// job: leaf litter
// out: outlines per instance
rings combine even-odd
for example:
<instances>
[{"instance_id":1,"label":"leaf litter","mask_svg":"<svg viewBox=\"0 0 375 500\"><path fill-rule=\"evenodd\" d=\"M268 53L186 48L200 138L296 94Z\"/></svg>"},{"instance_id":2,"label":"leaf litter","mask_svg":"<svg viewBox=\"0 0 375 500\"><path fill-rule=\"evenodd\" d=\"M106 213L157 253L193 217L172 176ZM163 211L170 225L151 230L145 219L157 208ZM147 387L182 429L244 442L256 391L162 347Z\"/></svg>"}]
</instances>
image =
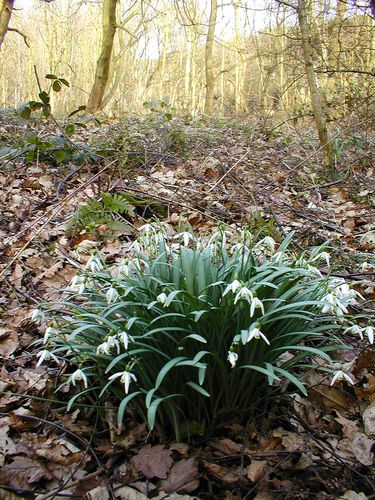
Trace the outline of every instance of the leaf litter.
<instances>
[{"instance_id":1,"label":"leaf litter","mask_svg":"<svg viewBox=\"0 0 375 500\"><path fill-rule=\"evenodd\" d=\"M266 223L272 220L276 232L295 230L302 246L331 239L339 263L336 273L354 278L357 290L366 298L364 314L374 315L375 281L374 267L375 233L374 190L370 189L375 179L373 168L363 168L350 150L342 160L351 165L352 176L336 181L315 179L320 163L306 165L304 158L313 143L307 132L305 145L293 140L288 146L277 140L269 141L255 125L249 146L249 137L241 127L218 128L214 126L204 132L191 125L189 132L192 142L186 152L169 152L157 130L148 130L140 136L145 152L145 161L124 171L120 168L104 169L103 174L95 177L92 164L83 165L67 182L61 182L73 169L73 165L25 164L20 159L13 169L0 169L0 200L4 209L0 223L2 283L0 337L2 364L0 376L0 495L44 499L72 495L87 499L160 499L225 498L229 500L256 498L327 498L366 499L374 489L373 452L375 433L375 352L359 340L351 339L352 351L341 355L355 378L355 386L330 386L327 378L310 374L308 380L310 389L308 398L295 394L287 401L282 397L270 404L262 417L244 424L238 415L218 429L214 437L196 436L189 444L159 442L157 436L149 436L144 425L128 420L118 429L114 411L106 407L104 418L98 418L94 409L78 407L66 414L63 402L54 402L57 369L36 368L33 342L44 334L30 320L30 313L41 298L56 299L60 288L68 283L92 250L97 248L111 261L120 260L136 231L152 213L147 203L138 209L126 232L123 227L108 238L105 226L92 233L84 231L69 237L66 231L70 219L81 204L105 191L126 193L141 200L151 200L163 208L165 220L173 227L186 220L198 231L210 228L218 221L240 225L250 218L262 218ZM115 123L90 133L99 135L104 143L119 132ZM361 271L360 263L369 261L369 268Z\"/></svg>"}]
</instances>

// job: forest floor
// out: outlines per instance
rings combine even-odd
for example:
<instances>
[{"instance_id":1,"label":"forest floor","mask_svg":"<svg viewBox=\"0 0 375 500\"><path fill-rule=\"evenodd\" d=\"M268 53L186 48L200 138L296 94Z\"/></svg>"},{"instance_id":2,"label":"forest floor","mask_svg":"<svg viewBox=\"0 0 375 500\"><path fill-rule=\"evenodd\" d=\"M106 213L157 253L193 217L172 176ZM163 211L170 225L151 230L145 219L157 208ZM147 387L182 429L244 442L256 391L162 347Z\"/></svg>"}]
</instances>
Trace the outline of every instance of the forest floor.
<instances>
[{"instance_id":1,"label":"forest floor","mask_svg":"<svg viewBox=\"0 0 375 500\"><path fill-rule=\"evenodd\" d=\"M268 404L266 413L245 423L235 419L218 429L213 436L195 436L189 444L158 441L158 436L149 436L144 425L130 422L119 431L114 410L103 408L101 412L78 406L67 414L63 394L55 392L58 370L36 365L34 342L45 334L30 318L31 312L41 300L54 300L77 272L74 264L86 261L88 252L97 247L108 262L119 260L140 226L155 215L173 227L187 220L196 231L203 231L219 223L238 226L248 222L255 228L264 228L277 239L294 230L302 248L331 240L335 274L349 278L366 300L358 311L373 319L375 310L375 135L360 130L334 141L338 161L334 173L322 168L316 143L309 130L277 128L219 120L169 121L136 117L100 126L91 125L67 139L55 125L28 122L12 116L0 118L0 197L1 297L0 348L3 362L0 373L0 499L20 498L161 499L224 498L228 500L247 499L359 499L374 498L373 448L375 435L375 352L368 343L347 334L352 349L337 354L356 382L353 387L341 383L331 388L328 377L314 374L308 380L309 396L282 394ZM100 198L102 192L125 194L134 207L134 213L126 214L103 208L103 221L97 214L77 212L81 205Z\"/></svg>"}]
</instances>

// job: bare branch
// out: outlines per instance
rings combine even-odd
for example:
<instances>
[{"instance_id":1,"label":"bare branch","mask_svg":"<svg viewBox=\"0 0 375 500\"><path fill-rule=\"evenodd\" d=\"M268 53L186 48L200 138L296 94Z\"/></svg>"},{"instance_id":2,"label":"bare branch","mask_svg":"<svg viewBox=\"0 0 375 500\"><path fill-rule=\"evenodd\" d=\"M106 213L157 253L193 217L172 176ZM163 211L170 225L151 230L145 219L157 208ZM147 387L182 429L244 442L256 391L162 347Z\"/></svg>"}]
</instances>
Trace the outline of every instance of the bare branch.
<instances>
[{"instance_id":1,"label":"bare branch","mask_svg":"<svg viewBox=\"0 0 375 500\"><path fill-rule=\"evenodd\" d=\"M18 29L16 28L14 28L8 27L8 30L6 31L13 32L14 32L18 34L23 37L25 43L28 48L30 48L29 42L28 41L28 37Z\"/></svg>"}]
</instances>

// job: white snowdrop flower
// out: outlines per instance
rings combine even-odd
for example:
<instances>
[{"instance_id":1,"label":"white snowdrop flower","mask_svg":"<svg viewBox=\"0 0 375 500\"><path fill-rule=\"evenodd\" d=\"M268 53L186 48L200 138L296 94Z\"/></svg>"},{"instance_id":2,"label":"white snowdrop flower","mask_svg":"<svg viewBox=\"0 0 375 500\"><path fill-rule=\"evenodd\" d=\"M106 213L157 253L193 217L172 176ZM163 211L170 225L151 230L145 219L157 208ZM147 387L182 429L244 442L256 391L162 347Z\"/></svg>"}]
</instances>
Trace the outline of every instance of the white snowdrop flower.
<instances>
[{"instance_id":1,"label":"white snowdrop flower","mask_svg":"<svg viewBox=\"0 0 375 500\"><path fill-rule=\"evenodd\" d=\"M36 321L45 319L45 315L43 311L41 309L37 308L33 310L32 309L31 315L30 317L31 321Z\"/></svg>"},{"instance_id":2,"label":"white snowdrop flower","mask_svg":"<svg viewBox=\"0 0 375 500\"><path fill-rule=\"evenodd\" d=\"M139 228L139 232L142 233L147 234L145 235L150 235L151 233L155 233L155 228L152 224L146 223Z\"/></svg>"},{"instance_id":3,"label":"white snowdrop flower","mask_svg":"<svg viewBox=\"0 0 375 500\"><path fill-rule=\"evenodd\" d=\"M234 368L237 362L238 358L238 354L234 352L230 351L229 350L227 359L231 365L232 368Z\"/></svg>"},{"instance_id":4,"label":"white snowdrop flower","mask_svg":"<svg viewBox=\"0 0 375 500\"><path fill-rule=\"evenodd\" d=\"M136 376L132 373L126 370L125 371L114 374L109 377L109 380L113 380L120 377L120 382L124 384L125 393L128 394L129 390L129 387L132 380L136 382L137 381Z\"/></svg>"},{"instance_id":5,"label":"white snowdrop flower","mask_svg":"<svg viewBox=\"0 0 375 500\"><path fill-rule=\"evenodd\" d=\"M124 260L122 260L119 265L117 271L118 274L121 274L125 276L129 276L130 268L129 262Z\"/></svg>"},{"instance_id":6,"label":"white snowdrop flower","mask_svg":"<svg viewBox=\"0 0 375 500\"><path fill-rule=\"evenodd\" d=\"M108 342L106 342L109 348L109 349L116 348L118 355L120 351L120 344L118 339L117 336L108 336L107 341Z\"/></svg>"},{"instance_id":7,"label":"white snowdrop flower","mask_svg":"<svg viewBox=\"0 0 375 500\"><path fill-rule=\"evenodd\" d=\"M161 303L164 307L168 298L167 294L163 292L164 293L162 293L157 296L157 302Z\"/></svg>"},{"instance_id":8,"label":"white snowdrop flower","mask_svg":"<svg viewBox=\"0 0 375 500\"><path fill-rule=\"evenodd\" d=\"M363 262L359 268L361 271L372 270L370 269L375 269L375 266L372 264L368 262Z\"/></svg>"},{"instance_id":9,"label":"white snowdrop flower","mask_svg":"<svg viewBox=\"0 0 375 500\"><path fill-rule=\"evenodd\" d=\"M345 330L345 332L350 332L355 335L359 335L362 341L363 339L363 331L364 329L359 326L360 325L355 324Z\"/></svg>"},{"instance_id":10,"label":"white snowdrop flower","mask_svg":"<svg viewBox=\"0 0 375 500\"><path fill-rule=\"evenodd\" d=\"M348 284L342 279L332 279L330 282L330 289L328 294L322 299L323 305L322 313L335 314L341 316L348 313L347 306L351 305L355 305L357 302L357 297L363 298L360 293L355 290L350 288Z\"/></svg>"},{"instance_id":11,"label":"white snowdrop flower","mask_svg":"<svg viewBox=\"0 0 375 500\"><path fill-rule=\"evenodd\" d=\"M74 276L69 287L69 289L76 292L80 295L84 292L85 288L85 278L82 276L77 275L75 276Z\"/></svg>"},{"instance_id":12,"label":"white snowdrop flower","mask_svg":"<svg viewBox=\"0 0 375 500\"><path fill-rule=\"evenodd\" d=\"M250 317L253 317L257 308L261 309L263 315L264 313L264 306L262 302L256 297L254 297L250 305Z\"/></svg>"},{"instance_id":13,"label":"white snowdrop flower","mask_svg":"<svg viewBox=\"0 0 375 500\"><path fill-rule=\"evenodd\" d=\"M51 335L55 335L58 334L58 330L52 327L47 327L45 331L44 337L43 340L43 344L45 344L48 340Z\"/></svg>"},{"instance_id":14,"label":"white snowdrop flower","mask_svg":"<svg viewBox=\"0 0 375 500\"><path fill-rule=\"evenodd\" d=\"M143 247L138 240L136 240L130 245L129 250L130 251L134 250L137 254L139 254L143 253Z\"/></svg>"},{"instance_id":15,"label":"white snowdrop flower","mask_svg":"<svg viewBox=\"0 0 375 500\"><path fill-rule=\"evenodd\" d=\"M110 304L117 301L119 297L119 293L116 288L115 288L111 286L107 291L106 294L106 300L108 304Z\"/></svg>"},{"instance_id":16,"label":"white snowdrop flower","mask_svg":"<svg viewBox=\"0 0 375 500\"><path fill-rule=\"evenodd\" d=\"M272 255L275 251L275 247L276 243L274 239L272 237L268 236L266 236L263 240L263 245L268 248L271 251Z\"/></svg>"},{"instance_id":17,"label":"white snowdrop flower","mask_svg":"<svg viewBox=\"0 0 375 500\"><path fill-rule=\"evenodd\" d=\"M343 316L343 315L348 313L348 310L345 303L340 301L340 299L336 296L332 294L328 294L324 297L323 302L326 302L325 303L322 309L322 313L324 314L328 313L329 314L335 314L338 316Z\"/></svg>"},{"instance_id":18,"label":"white snowdrop flower","mask_svg":"<svg viewBox=\"0 0 375 500\"><path fill-rule=\"evenodd\" d=\"M235 304L241 299L246 299L250 304L253 300L254 299L253 294L251 290L244 286L240 288L235 297L234 304Z\"/></svg>"},{"instance_id":19,"label":"white snowdrop flower","mask_svg":"<svg viewBox=\"0 0 375 500\"><path fill-rule=\"evenodd\" d=\"M316 276L323 277L323 276L319 269L314 266L313 266L309 264L305 264L305 266L304 266L308 272L309 271L313 276Z\"/></svg>"},{"instance_id":20,"label":"white snowdrop flower","mask_svg":"<svg viewBox=\"0 0 375 500\"><path fill-rule=\"evenodd\" d=\"M182 238L183 240L184 245L186 248L189 244L189 240L193 241L195 240L194 236L191 232L185 231L177 234L172 238L176 239L178 239Z\"/></svg>"},{"instance_id":21,"label":"white snowdrop flower","mask_svg":"<svg viewBox=\"0 0 375 500\"><path fill-rule=\"evenodd\" d=\"M326 252L324 251L314 257L311 261L313 262L321 260L325 260L326 263L329 268L330 262L330 255Z\"/></svg>"},{"instance_id":22,"label":"white snowdrop flower","mask_svg":"<svg viewBox=\"0 0 375 500\"><path fill-rule=\"evenodd\" d=\"M257 250L265 251L271 254L272 256L275 252L275 247L276 243L274 239L272 237L268 236L261 240L255 245L254 249Z\"/></svg>"},{"instance_id":23,"label":"white snowdrop flower","mask_svg":"<svg viewBox=\"0 0 375 500\"><path fill-rule=\"evenodd\" d=\"M74 387L76 384L76 382L83 382L85 388L89 387L88 386L88 382L87 377L84 372L80 369L77 369L75 372L70 375L67 381L67 384L70 385L70 382Z\"/></svg>"},{"instance_id":24,"label":"white snowdrop flower","mask_svg":"<svg viewBox=\"0 0 375 500\"><path fill-rule=\"evenodd\" d=\"M240 282L241 281L235 280L227 286L223 293L223 297L224 296L230 291L233 293L236 293L238 289L240 289L242 286Z\"/></svg>"},{"instance_id":25,"label":"white snowdrop flower","mask_svg":"<svg viewBox=\"0 0 375 500\"><path fill-rule=\"evenodd\" d=\"M42 350L37 354L37 358L39 358L39 359L36 366L39 367L44 361L48 361L52 359L54 361L57 363L59 363L59 359L53 353L48 350Z\"/></svg>"},{"instance_id":26,"label":"white snowdrop flower","mask_svg":"<svg viewBox=\"0 0 375 500\"><path fill-rule=\"evenodd\" d=\"M94 254L89 259L85 267L93 272L97 272L103 270L104 268L103 264L101 260L98 256Z\"/></svg>"},{"instance_id":27,"label":"white snowdrop flower","mask_svg":"<svg viewBox=\"0 0 375 500\"><path fill-rule=\"evenodd\" d=\"M104 342L98 345L96 350L96 354L103 354L110 355L110 347L107 342Z\"/></svg>"},{"instance_id":28,"label":"white snowdrop flower","mask_svg":"<svg viewBox=\"0 0 375 500\"><path fill-rule=\"evenodd\" d=\"M119 340L124 346L125 350L127 350L128 349L129 341L133 340L132 339L130 335L128 335L128 333L124 331L123 331L119 333L118 334L117 336Z\"/></svg>"},{"instance_id":29,"label":"white snowdrop flower","mask_svg":"<svg viewBox=\"0 0 375 500\"><path fill-rule=\"evenodd\" d=\"M335 381L345 380L351 384L352 385L354 385L354 382L350 376L341 370L339 370L335 372L334 375L330 384L330 386L332 386L337 382Z\"/></svg>"},{"instance_id":30,"label":"white snowdrop flower","mask_svg":"<svg viewBox=\"0 0 375 500\"><path fill-rule=\"evenodd\" d=\"M368 325L364 330L364 332L367 336L370 344L373 344L374 342L374 329L372 325Z\"/></svg>"},{"instance_id":31,"label":"white snowdrop flower","mask_svg":"<svg viewBox=\"0 0 375 500\"><path fill-rule=\"evenodd\" d=\"M270 344L270 343L266 336L262 333L258 327L260 325L256 325L256 326L250 329L249 330L247 339L245 343L247 343L251 341L253 339L257 339L255 340L263 339L269 346Z\"/></svg>"}]
</instances>

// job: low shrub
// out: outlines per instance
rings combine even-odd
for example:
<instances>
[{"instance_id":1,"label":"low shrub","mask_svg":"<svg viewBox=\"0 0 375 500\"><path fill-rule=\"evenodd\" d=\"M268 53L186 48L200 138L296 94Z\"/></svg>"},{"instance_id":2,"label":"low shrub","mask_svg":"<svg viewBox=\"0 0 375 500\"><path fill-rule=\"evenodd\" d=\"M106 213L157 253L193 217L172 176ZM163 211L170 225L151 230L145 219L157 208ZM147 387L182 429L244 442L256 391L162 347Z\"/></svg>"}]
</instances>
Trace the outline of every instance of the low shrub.
<instances>
[{"instance_id":1,"label":"low shrub","mask_svg":"<svg viewBox=\"0 0 375 500\"><path fill-rule=\"evenodd\" d=\"M48 359L60 363L63 359L71 370L62 385L73 386L69 409L78 398L89 395L118 402L118 423L123 421L125 412L143 419L151 430L156 427L173 433L178 440L194 428L211 429L230 412L249 412L265 397L267 384L280 387L282 380L306 394L306 389L301 378L302 366L315 367L331 371L325 364L332 362L328 352L345 347L336 333L341 330L350 305L356 302L357 293L341 279L324 277L315 266L321 260L330 258L321 246L296 257L288 248L292 239L291 234L278 246L271 237L255 238L247 231L229 236L226 231L218 229L208 237L196 237L189 231L170 237L160 223L144 225L124 261L108 268L97 254L90 258L83 273L75 277L66 293L68 298L57 305L44 307L33 312L33 319L48 321L43 348L38 354L38 365ZM343 376L337 372L336 379Z\"/></svg>"}]
</instances>

